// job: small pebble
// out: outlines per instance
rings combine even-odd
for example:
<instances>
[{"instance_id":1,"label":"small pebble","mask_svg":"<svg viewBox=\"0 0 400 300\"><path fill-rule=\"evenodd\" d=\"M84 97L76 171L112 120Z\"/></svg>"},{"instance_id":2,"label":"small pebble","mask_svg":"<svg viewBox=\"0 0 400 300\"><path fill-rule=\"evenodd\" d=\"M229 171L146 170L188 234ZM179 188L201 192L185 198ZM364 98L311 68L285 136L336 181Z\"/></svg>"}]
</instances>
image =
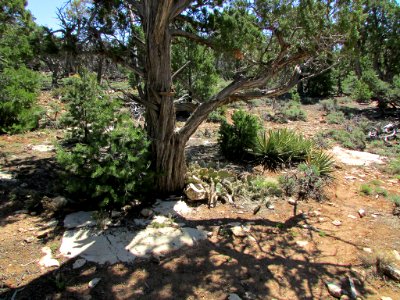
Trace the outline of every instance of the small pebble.
<instances>
[{"instance_id":1,"label":"small pebble","mask_svg":"<svg viewBox=\"0 0 400 300\"><path fill-rule=\"evenodd\" d=\"M361 219L362 218L366 216L366 211L364 209L360 209L359 208L358 213Z\"/></svg>"},{"instance_id":2,"label":"small pebble","mask_svg":"<svg viewBox=\"0 0 400 300\"><path fill-rule=\"evenodd\" d=\"M100 282L101 278L96 278L92 279L88 284L88 287L91 288L93 288Z\"/></svg>"},{"instance_id":3,"label":"small pebble","mask_svg":"<svg viewBox=\"0 0 400 300\"><path fill-rule=\"evenodd\" d=\"M339 226L343 223L339 220L335 220L331 222L333 223L332 224L336 226Z\"/></svg>"}]
</instances>

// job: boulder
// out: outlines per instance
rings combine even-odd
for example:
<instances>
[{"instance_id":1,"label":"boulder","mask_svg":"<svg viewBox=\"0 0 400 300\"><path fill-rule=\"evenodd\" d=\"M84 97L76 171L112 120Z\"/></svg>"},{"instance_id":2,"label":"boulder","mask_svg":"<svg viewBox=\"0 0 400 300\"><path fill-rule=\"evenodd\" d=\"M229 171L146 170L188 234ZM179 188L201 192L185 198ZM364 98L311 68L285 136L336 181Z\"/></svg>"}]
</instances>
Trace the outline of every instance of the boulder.
<instances>
[{"instance_id":1,"label":"boulder","mask_svg":"<svg viewBox=\"0 0 400 300\"><path fill-rule=\"evenodd\" d=\"M192 201L197 201L206 199L208 196L208 194L206 190L202 184L195 184L191 183L189 184L188 184L185 190L185 193L188 199Z\"/></svg>"}]
</instances>

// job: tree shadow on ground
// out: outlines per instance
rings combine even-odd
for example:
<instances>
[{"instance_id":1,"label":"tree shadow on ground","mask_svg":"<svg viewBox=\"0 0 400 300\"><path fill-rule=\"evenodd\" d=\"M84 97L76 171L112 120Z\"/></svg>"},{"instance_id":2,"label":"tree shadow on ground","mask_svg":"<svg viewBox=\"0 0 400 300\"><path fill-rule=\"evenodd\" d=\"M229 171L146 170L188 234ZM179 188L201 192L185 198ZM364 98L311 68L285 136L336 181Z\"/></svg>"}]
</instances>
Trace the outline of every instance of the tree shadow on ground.
<instances>
[{"instance_id":1,"label":"tree shadow on ground","mask_svg":"<svg viewBox=\"0 0 400 300\"><path fill-rule=\"evenodd\" d=\"M321 251L311 234L309 240L311 247L305 248L298 245L291 233L292 228L299 227L302 219L297 217L288 219L284 224L265 219L253 221L251 233L245 236L234 236L226 226L232 222L239 222L243 224L251 220L240 218L227 219L221 218L187 222L192 226L202 226L209 230L215 229L215 224L219 224L210 239L198 243L193 247L185 247L161 257L138 258L132 263L119 263L112 265L99 265L88 263L80 269L73 269L72 265L75 259L70 259L59 268L44 274L24 286L20 286L14 299L90 299L153 299L226 299L230 293L235 293L244 299L324 299L328 297L325 285L325 281L339 280L349 276L355 279L358 291L364 296L370 293L364 285L358 274L353 272L350 265L337 263L338 258L324 260L320 258ZM103 279L92 289L88 288L88 282L96 277ZM13 288L2 294L0 297L12 297L18 289Z\"/></svg>"},{"instance_id":2,"label":"tree shadow on ground","mask_svg":"<svg viewBox=\"0 0 400 300\"><path fill-rule=\"evenodd\" d=\"M9 160L3 160L2 168L14 176L12 179L0 179L0 223L8 223L7 217L13 214L18 210L27 210L31 212L38 212L42 210L41 200L46 196L51 198L57 196L58 186L60 184L59 177L59 172L54 158L38 158L33 155L28 157Z\"/></svg>"}]
</instances>

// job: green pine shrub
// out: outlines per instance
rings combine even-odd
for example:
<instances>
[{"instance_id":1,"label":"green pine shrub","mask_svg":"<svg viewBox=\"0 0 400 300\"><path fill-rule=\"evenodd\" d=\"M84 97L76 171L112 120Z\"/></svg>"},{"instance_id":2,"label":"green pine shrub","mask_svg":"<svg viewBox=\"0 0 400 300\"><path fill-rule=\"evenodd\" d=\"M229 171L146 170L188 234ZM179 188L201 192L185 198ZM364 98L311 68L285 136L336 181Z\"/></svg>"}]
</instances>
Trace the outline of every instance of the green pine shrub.
<instances>
[{"instance_id":1,"label":"green pine shrub","mask_svg":"<svg viewBox=\"0 0 400 300\"><path fill-rule=\"evenodd\" d=\"M17 69L11 68L4 68L0 73L0 133L16 133L28 131L37 128L39 124L39 120L41 116L42 112L37 103L37 98L40 85L40 76L35 72L30 70L25 67L21 67Z\"/></svg>"},{"instance_id":2,"label":"green pine shrub","mask_svg":"<svg viewBox=\"0 0 400 300\"><path fill-rule=\"evenodd\" d=\"M144 186L150 178L148 174L149 160L149 143L143 130L135 126L128 113L121 111L121 104L105 96L96 82L96 77L84 71L81 76L72 77L68 83L64 99L68 106L68 112L64 119L64 123L71 128L70 132L57 150L57 161L65 171L65 180L66 190L73 195L96 201L102 208L111 209L116 206L121 206Z\"/></svg>"},{"instance_id":3,"label":"green pine shrub","mask_svg":"<svg viewBox=\"0 0 400 300\"><path fill-rule=\"evenodd\" d=\"M351 95L354 100L364 103L368 103L373 95L373 93L370 89L368 85L368 84L361 80L356 80L354 84L354 88Z\"/></svg>"},{"instance_id":4,"label":"green pine shrub","mask_svg":"<svg viewBox=\"0 0 400 300\"><path fill-rule=\"evenodd\" d=\"M226 158L231 159L240 159L244 157L247 152L255 146L256 141L258 132L261 128L261 123L259 119L255 116L247 113L242 110L239 110L234 112L232 116L233 124L229 124L225 121L221 124L219 132L219 144L221 151Z\"/></svg>"}]
</instances>

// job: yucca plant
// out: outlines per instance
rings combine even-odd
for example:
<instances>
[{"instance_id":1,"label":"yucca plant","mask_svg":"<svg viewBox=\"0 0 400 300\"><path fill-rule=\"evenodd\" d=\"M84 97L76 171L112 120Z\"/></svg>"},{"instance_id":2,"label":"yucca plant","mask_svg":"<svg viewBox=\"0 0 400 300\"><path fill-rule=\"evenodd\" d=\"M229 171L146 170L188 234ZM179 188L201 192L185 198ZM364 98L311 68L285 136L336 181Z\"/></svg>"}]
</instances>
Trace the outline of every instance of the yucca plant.
<instances>
[{"instance_id":1,"label":"yucca plant","mask_svg":"<svg viewBox=\"0 0 400 300\"><path fill-rule=\"evenodd\" d=\"M312 165L317 169L319 174L322 176L330 177L334 170L334 164L335 162L333 156L323 151L319 150L314 150L309 153L309 154L306 161L307 164Z\"/></svg>"},{"instance_id":2,"label":"yucca plant","mask_svg":"<svg viewBox=\"0 0 400 300\"><path fill-rule=\"evenodd\" d=\"M263 165L272 168L277 168L281 166L305 161L313 146L312 141L308 140L292 131L285 129L279 129L279 130L264 132L258 135L253 151L255 155Z\"/></svg>"}]
</instances>

